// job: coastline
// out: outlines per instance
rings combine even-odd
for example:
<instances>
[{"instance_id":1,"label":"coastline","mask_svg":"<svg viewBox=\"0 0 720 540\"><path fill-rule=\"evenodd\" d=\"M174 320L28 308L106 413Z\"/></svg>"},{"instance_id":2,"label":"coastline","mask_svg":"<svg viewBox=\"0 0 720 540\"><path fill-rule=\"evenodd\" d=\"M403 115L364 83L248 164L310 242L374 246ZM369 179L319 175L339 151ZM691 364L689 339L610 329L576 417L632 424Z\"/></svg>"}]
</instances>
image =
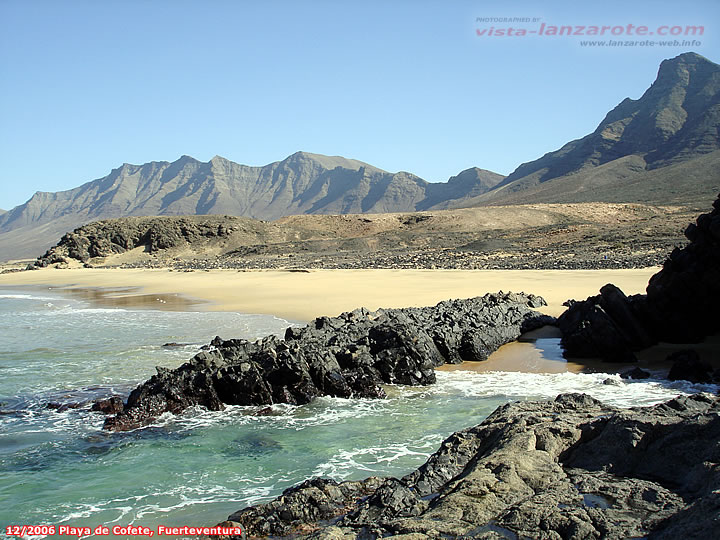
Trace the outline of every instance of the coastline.
<instances>
[{"instance_id":1,"label":"coastline","mask_svg":"<svg viewBox=\"0 0 720 540\"><path fill-rule=\"evenodd\" d=\"M129 307L189 311L232 311L273 315L290 320L307 322L318 316L332 316L361 307L370 309L432 305L451 298L468 298L498 291L526 292L544 297L548 305L538 310L557 317L566 308L561 304L569 299L582 299L595 294L607 283L614 283L628 295L644 292L649 278L660 269L654 267L641 269L599 270L397 270L369 269L365 270L257 271L214 270L208 271L180 272L163 269L50 269L1 274L0 286L50 287L105 307Z\"/></svg>"}]
</instances>

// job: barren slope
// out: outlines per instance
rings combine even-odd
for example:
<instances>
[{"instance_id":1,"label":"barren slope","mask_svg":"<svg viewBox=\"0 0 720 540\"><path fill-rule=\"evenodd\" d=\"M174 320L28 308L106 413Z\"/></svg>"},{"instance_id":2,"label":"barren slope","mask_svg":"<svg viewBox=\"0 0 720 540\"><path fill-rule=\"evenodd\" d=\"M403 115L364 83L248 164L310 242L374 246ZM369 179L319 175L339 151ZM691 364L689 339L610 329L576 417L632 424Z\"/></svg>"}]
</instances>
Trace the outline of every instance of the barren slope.
<instances>
[{"instance_id":1,"label":"barren slope","mask_svg":"<svg viewBox=\"0 0 720 540\"><path fill-rule=\"evenodd\" d=\"M271 222L228 216L208 216L124 218L93 223L69 233L37 263L42 266L78 261L95 266L171 266L179 268L479 268L591 268L651 266L660 263L677 240L697 209L679 206L656 206L636 204L576 203L572 204L538 204L506 207L500 206L426 212L348 215L303 215L287 217Z\"/></svg>"}]
</instances>

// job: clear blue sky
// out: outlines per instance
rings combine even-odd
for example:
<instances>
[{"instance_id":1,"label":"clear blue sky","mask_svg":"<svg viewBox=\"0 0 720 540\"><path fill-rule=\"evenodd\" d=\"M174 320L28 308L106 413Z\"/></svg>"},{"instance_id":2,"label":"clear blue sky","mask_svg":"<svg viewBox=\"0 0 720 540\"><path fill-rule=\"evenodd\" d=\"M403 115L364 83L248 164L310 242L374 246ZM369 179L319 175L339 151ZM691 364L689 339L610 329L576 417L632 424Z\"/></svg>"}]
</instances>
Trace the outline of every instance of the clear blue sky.
<instances>
[{"instance_id":1,"label":"clear blue sky","mask_svg":"<svg viewBox=\"0 0 720 540\"><path fill-rule=\"evenodd\" d=\"M0 0L0 209L21 204L35 192L65 190L103 176L124 162L173 161L185 153L205 162L216 154L247 165L266 165L299 150L355 158L390 171L408 170L430 181L442 181L468 167L477 166L507 174L516 167L593 130L609 110L626 97L638 98L654 79L661 60L692 50L720 63L720 4L717 0L636 2L608 0L595 2L367 0L360 2L323 1L137 0ZM704 35L692 37L702 43L698 46L581 47L581 39L648 39L636 36L478 36L475 30L512 27L535 31L543 21L547 25L598 25L646 27L704 25ZM525 17L539 21L513 24L477 22L480 17Z\"/></svg>"}]
</instances>

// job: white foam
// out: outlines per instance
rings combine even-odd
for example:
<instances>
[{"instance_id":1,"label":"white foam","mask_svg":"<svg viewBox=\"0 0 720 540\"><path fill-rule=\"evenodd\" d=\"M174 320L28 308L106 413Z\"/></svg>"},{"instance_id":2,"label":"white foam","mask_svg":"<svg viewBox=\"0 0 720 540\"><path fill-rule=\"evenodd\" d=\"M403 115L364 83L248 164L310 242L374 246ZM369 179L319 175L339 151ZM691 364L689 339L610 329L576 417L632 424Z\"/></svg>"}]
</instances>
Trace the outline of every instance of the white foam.
<instances>
[{"instance_id":1,"label":"white foam","mask_svg":"<svg viewBox=\"0 0 720 540\"><path fill-rule=\"evenodd\" d=\"M395 462L410 456L425 458L437 448L438 444L442 441L442 437L435 435L428 435L414 441L402 442L381 446L372 446L364 448L353 448L349 450L340 450L326 462L318 465L313 472L314 476L330 477L337 480L343 480L353 476L357 476L357 471L366 471L367 475L382 474Z\"/></svg>"},{"instance_id":2,"label":"white foam","mask_svg":"<svg viewBox=\"0 0 720 540\"><path fill-rule=\"evenodd\" d=\"M58 297L53 297L39 296L27 294L0 294L0 299L14 299L37 300L44 300L42 301L58 300Z\"/></svg>"},{"instance_id":3,"label":"white foam","mask_svg":"<svg viewBox=\"0 0 720 540\"><path fill-rule=\"evenodd\" d=\"M457 393L470 397L506 397L510 400L537 399L552 399L562 393L585 393L609 405L628 408L635 406L653 405L673 398L679 395L701 392L717 392L719 387L711 384L695 384L685 381L669 381L658 378L654 379L636 380L623 379L618 375L603 373L582 374L568 372L555 374L512 372L486 372L454 371L437 373L437 391L450 394Z\"/></svg>"}]
</instances>

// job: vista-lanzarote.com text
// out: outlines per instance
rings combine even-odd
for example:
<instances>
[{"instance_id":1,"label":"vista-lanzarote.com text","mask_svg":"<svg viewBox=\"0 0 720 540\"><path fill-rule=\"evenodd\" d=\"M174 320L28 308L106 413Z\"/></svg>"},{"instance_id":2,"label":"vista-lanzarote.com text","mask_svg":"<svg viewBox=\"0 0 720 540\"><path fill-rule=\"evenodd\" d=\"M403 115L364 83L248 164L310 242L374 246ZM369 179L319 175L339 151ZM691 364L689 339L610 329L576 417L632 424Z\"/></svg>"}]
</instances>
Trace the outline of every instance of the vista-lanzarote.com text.
<instances>
[{"instance_id":1,"label":"vista-lanzarote.com text","mask_svg":"<svg viewBox=\"0 0 720 540\"><path fill-rule=\"evenodd\" d=\"M621 25L555 25L542 22L536 17L519 17L515 18L497 17L478 17L475 22L484 26L476 28L476 36L483 38L492 37L526 37L531 36L554 37L631 37L636 39L626 40L621 43L652 45L672 45L695 46L700 44L699 40L677 39L664 40L663 38L695 37L704 35L705 28L701 25L661 25L653 27L646 25L625 24ZM606 45L613 40L607 41L592 41L580 42L586 46L601 46ZM646 39L650 36L658 36L658 39ZM531 27L525 26L529 23L535 24Z\"/></svg>"}]
</instances>

